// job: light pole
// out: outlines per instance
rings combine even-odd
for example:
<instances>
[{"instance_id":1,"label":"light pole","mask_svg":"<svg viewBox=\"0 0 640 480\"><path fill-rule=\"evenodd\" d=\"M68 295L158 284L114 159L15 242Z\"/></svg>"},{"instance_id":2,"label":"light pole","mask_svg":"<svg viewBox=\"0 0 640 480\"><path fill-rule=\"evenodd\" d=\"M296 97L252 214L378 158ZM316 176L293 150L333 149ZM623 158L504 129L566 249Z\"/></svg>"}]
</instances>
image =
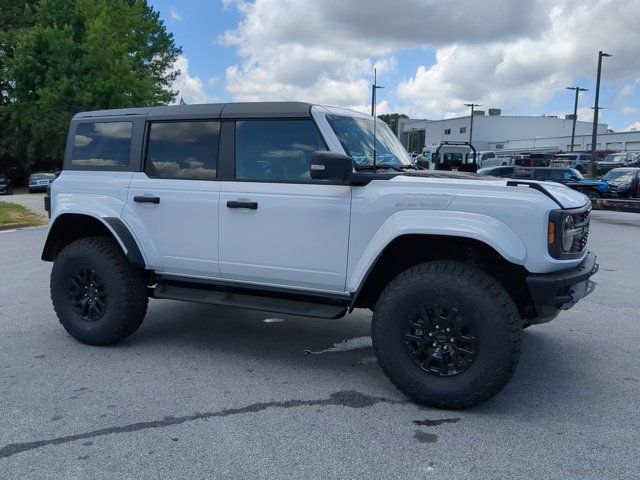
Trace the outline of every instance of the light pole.
<instances>
[{"instance_id":1,"label":"light pole","mask_svg":"<svg viewBox=\"0 0 640 480\"><path fill-rule=\"evenodd\" d=\"M371 114L375 119L376 109L376 90L384 88L385 87L377 85L377 70L378 69L374 68L374 82L372 86L372 99L371 110Z\"/></svg>"},{"instance_id":2,"label":"light pole","mask_svg":"<svg viewBox=\"0 0 640 480\"><path fill-rule=\"evenodd\" d=\"M613 55L599 51L598 57L597 76L596 83L594 112L591 148L591 157L589 165L589 175L593 176L595 169L596 144L597 140L598 114L599 110L599 93L601 76L602 60L603 57L609 57Z\"/></svg>"},{"instance_id":3,"label":"light pole","mask_svg":"<svg viewBox=\"0 0 640 480\"><path fill-rule=\"evenodd\" d=\"M577 112L578 100L579 92L583 91L587 91L589 90L579 87L566 87L566 89L571 90L575 90L574 116L573 121L571 140L571 144L570 151L573 152L574 150L574 143L576 126L577 118Z\"/></svg>"},{"instance_id":4,"label":"light pole","mask_svg":"<svg viewBox=\"0 0 640 480\"><path fill-rule=\"evenodd\" d=\"M471 107L470 126L469 139L469 143L472 143L472 139L474 114L474 108L477 106L482 106L479 104L469 103L465 103L464 106Z\"/></svg>"}]
</instances>

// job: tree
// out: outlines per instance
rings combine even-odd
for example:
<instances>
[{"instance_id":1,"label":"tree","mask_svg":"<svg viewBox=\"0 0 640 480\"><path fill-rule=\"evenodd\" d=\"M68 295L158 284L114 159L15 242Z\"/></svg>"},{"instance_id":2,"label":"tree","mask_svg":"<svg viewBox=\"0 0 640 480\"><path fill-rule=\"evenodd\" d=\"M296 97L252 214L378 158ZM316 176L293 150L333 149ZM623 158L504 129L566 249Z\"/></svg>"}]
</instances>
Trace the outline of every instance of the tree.
<instances>
[{"instance_id":1,"label":"tree","mask_svg":"<svg viewBox=\"0 0 640 480\"><path fill-rule=\"evenodd\" d=\"M393 132L397 135L398 131L398 122L400 118L406 119L410 118L404 114L393 113L391 114L382 114L377 117L387 123Z\"/></svg>"},{"instance_id":2,"label":"tree","mask_svg":"<svg viewBox=\"0 0 640 480\"><path fill-rule=\"evenodd\" d=\"M7 75L13 84L9 108L11 132L16 144L16 153L29 161L45 157L60 160L63 156L67 129L72 116L79 111L97 109L120 108L166 104L176 96L170 86L178 74L172 67L182 50L175 45L172 34L168 33L157 12L144 0L41 0L33 9L33 26L18 35L13 57L7 59Z\"/></svg>"}]
</instances>

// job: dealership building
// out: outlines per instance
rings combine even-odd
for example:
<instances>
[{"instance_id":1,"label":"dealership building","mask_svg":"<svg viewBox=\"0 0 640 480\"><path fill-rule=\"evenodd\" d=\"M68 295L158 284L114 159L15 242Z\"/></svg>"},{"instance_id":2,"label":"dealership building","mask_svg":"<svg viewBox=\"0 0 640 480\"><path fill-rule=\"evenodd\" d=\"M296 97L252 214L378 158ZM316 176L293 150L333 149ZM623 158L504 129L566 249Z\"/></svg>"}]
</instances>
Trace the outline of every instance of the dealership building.
<instances>
[{"instance_id":1,"label":"dealership building","mask_svg":"<svg viewBox=\"0 0 640 480\"><path fill-rule=\"evenodd\" d=\"M473 116L473 145L479 151L530 152L554 152L571 150L571 135L573 123L573 115L568 115L562 119L556 116L518 116L502 115L500 109L490 109L487 114L479 109ZM469 141L471 117L467 116L441 120L413 119L399 119L398 130L398 137L409 152L421 151L424 146L437 145L444 141ZM609 133L606 124L599 124L596 146L596 150L633 151L640 151L640 131L620 132ZM592 129L592 122L577 121L574 143L574 151L591 151Z\"/></svg>"}]
</instances>

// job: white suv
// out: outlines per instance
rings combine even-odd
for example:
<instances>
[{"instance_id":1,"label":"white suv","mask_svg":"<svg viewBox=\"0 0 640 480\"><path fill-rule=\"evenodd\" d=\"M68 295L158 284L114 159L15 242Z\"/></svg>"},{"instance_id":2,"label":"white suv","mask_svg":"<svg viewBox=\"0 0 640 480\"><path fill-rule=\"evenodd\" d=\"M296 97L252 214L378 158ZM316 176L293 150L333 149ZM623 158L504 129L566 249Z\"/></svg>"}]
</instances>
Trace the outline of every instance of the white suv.
<instances>
[{"instance_id":1,"label":"white suv","mask_svg":"<svg viewBox=\"0 0 640 480\"><path fill-rule=\"evenodd\" d=\"M586 196L558 184L499 179L467 173L419 170L386 125L378 120L374 138L373 117L344 109L299 103L235 103L144 108L80 113L71 122L63 170L46 200L52 217L42 259L54 262L50 280L53 305L64 328L79 341L94 345L110 345L132 334L144 319L149 298L175 299L325 318L338 318L355 308L371 308L373 347L385 373L397 387L418 402L443 408L465 408L479 403L498 393L511 378L520 355L522 327L551 320L560 310L569 308L594 288L589 278L597 269L595 255L587 250L590 204Z\"/></svg>"}]
</instances>

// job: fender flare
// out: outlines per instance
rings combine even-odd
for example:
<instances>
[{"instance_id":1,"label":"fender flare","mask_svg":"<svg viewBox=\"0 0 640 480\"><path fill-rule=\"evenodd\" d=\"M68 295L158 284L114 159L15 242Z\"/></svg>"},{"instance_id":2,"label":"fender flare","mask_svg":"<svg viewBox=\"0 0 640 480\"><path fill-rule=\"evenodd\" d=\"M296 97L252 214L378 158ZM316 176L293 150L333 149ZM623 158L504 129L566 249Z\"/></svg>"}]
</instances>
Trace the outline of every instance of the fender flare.
<instances>
[{"instance_id":1,"label":"fender flare","mask_svg":"<svg viewBox=\"0 0 640 480\"><path fill-rule=\"evenodd\" d=\"M482 214L441 210L422 211L416 210L405 210L393 214L380 226L369 242L356 262L347 279L347 290L351 292L359 292L365 283L372 268L377 262L387 246L398 237L409 234L417 234L467 238L482 242L494 250L508 262L518 265L524 265L527 257L527 250L522 240L509 226L495 218Z\"/></svg>"},{"instance_id":2,"label":"fender flare","mask_svg":"<svg viewBox=\"0 0 640 480\"><path fill-rule=\"evenodd\" d=\"M146 269L146 263L143 255L135 239L129 229L122 220L116 217L100 217L82 212L67 212L57 216L49 228L41 258L46 261L53 261L54 239L52 235L59 221L69 215L79 215L87 217L100 222L111 234L119 244L132 267L139 269Z\"/></svg>"}]
</instances>

